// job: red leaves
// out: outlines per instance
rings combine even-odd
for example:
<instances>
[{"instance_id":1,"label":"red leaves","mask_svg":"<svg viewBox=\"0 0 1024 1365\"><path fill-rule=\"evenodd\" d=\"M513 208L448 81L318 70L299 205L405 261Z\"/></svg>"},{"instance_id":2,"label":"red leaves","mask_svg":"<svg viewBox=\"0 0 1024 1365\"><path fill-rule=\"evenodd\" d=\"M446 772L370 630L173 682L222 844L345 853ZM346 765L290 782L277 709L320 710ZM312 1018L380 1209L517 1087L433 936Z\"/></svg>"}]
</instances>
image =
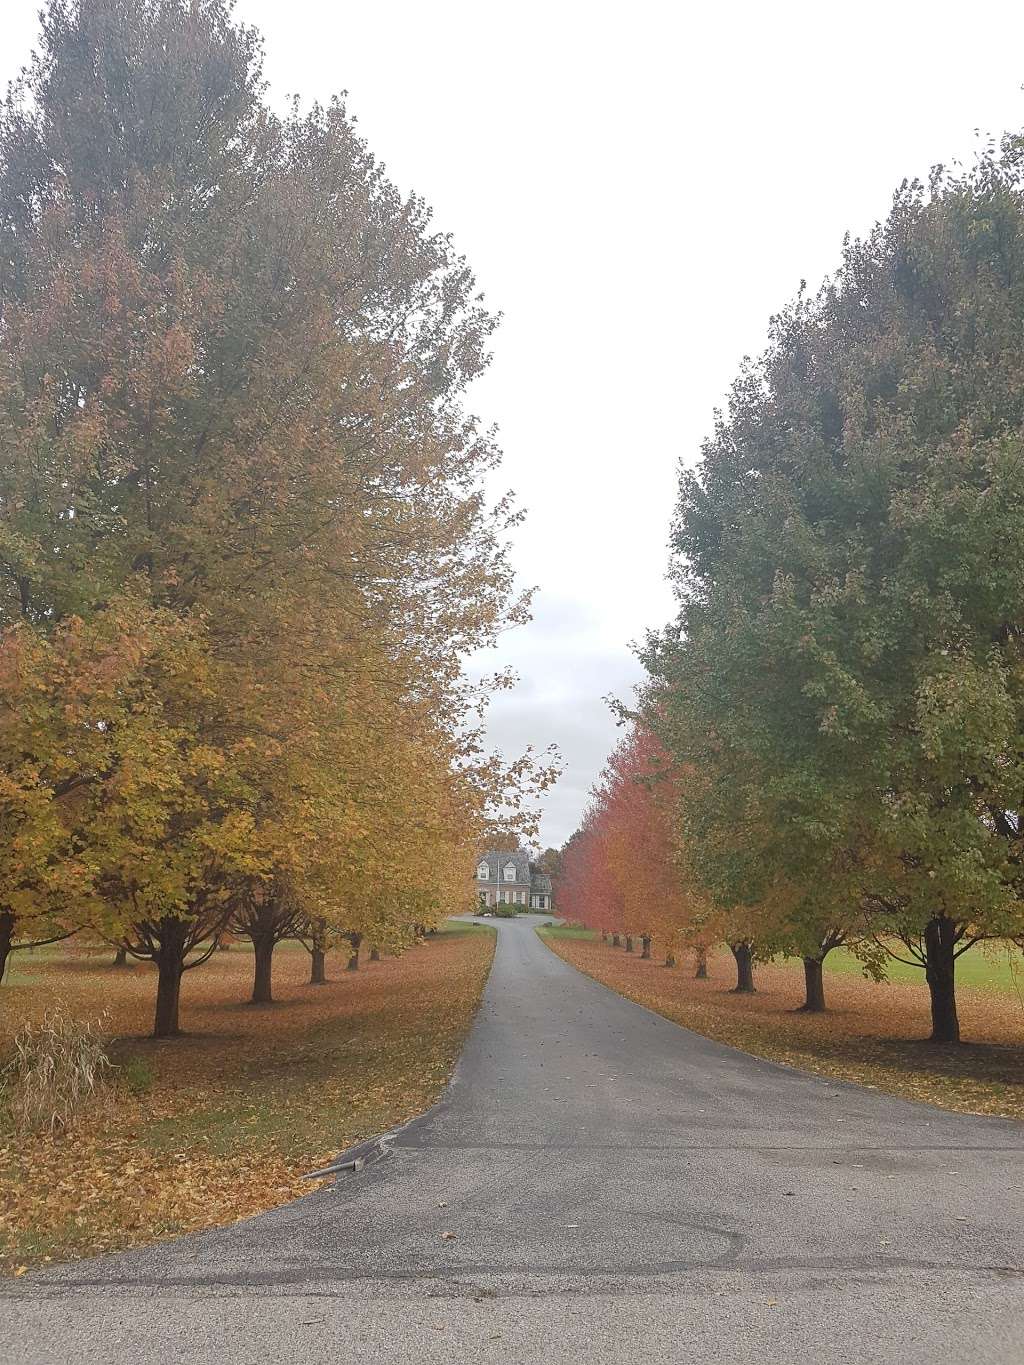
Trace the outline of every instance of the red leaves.
<instances>
[{"instance_id":1,"label":"red leaves","mask_svg":"<svg viewBox=\"0 0 1024 1365\"><path fill-rule=\"evenodd\" d=\"M567 844L555 900L563 917L600 930L654 933L666 941L683 925L687 910L671 827L676 788L665 752L650 731L637 726L612 753L580 828Z\"/></svg>"}]
</instances>

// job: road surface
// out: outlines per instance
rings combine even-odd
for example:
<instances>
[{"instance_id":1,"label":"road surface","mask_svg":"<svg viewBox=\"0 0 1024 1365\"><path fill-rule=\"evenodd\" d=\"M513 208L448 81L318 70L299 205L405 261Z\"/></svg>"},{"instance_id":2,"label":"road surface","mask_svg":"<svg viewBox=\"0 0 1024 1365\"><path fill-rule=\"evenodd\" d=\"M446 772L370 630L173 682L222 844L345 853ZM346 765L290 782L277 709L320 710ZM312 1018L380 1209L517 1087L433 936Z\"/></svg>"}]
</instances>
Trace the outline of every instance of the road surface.
<instances>
[{"instance_id":1,"label":"road surface","mask_svg":"<svg viewBox=\"0 0 1024 1365\"><path fill-rule=\"evenodd\" d=\"M534 935L535 916L497 922L498 946L484 1000L452 1084L440 1104L401 1133L390 1156L261 1218L156 1248L76 1264L6 1284L0 1298L0 1353L6 1362L254 1365L258 1362L567 1363L727 1362L731 1365L868 1365L872 1362L1021 1365L1024 1353L1024 1126L1009 1121L953 1115L763 1062L694 1035L621 998L561 962Z\"/></svg>"}]
</instances>

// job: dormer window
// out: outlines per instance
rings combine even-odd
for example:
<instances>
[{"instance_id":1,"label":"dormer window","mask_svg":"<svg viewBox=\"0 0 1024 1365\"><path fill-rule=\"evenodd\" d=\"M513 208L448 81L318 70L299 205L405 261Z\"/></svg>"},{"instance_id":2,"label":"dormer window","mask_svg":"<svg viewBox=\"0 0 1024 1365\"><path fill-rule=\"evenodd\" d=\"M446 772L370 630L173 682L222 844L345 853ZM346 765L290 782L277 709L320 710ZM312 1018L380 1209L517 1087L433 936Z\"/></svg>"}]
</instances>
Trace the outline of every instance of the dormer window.
<instances>
[{"instance_id":1,"label":"dormer window","mask_svg":"<svg viewBox=\"0 0 1024 1365\"><path fill-rule=\"evenodd\" d=\"M504 869L504 881L514 882L516 879L516 867L514 863L507 863Z\"/></svg>"},{"instance_id":2,"label":"dormer window","mask_svg":"<svg viewBox=\"0 0 1024 1365\"><path fill-rule=\"evenodd\" d=\"M489 871L487 862L482 862L478 865L477 872L477 876L478 880L487 881L489 875Z\"/></svg>"}]
</instances>

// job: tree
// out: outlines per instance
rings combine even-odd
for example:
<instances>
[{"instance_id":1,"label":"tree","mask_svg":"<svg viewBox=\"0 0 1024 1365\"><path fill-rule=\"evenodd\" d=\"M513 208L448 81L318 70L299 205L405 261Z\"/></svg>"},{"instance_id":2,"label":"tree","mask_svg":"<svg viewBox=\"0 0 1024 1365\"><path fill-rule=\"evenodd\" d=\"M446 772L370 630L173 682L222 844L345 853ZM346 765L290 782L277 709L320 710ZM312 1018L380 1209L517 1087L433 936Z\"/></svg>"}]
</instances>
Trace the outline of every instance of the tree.
<instances>
[{"instance_id":1,"label":"tree","mask_svg":"<svg viewBox=\"0 0 1024 1365\"><path fill-rule=\"evenodd\" d=\"M608 760L604 793L608 829L606 844L610 869L622 900L626 931L640 935L643 957L650 958L652 938L663 944L666 958L673 961L683 942L688 906L673 823L676 803L675 778L667 755L649 729L636 723Z\"/></svg>"},{"instance_id":2,"label":"tree","mask_svg":"<svg viewBox=\"0 0 1024 1365\"><path fill-rule=\"evenodd\" d=\"M326 918L319 916L312 919L305 919L297 930L296 936L311 955L311 964L310 985L326 985L326 957L330 944Z\"/></svg>"},{"instance_id":3,"label":"tree","mask_svg":"<svg viewBox=\"0 0 1024 1365\"><path fill-rule=\"evenodd\" d=\"M526 615L527 601L514 596L504 534L519 516L508 498L489 510L480 488L499 451L465 409L466 386L485 368L493 323L468 268L419 199L398 195L337 102L277 117L264 101L259 38L219 0L50 0L43 10L40 50L0 114L0 629L30 627L43 644L74 619L87 629L129 585L147 611L178 629L199 681L199 705L184 708L177 666L147 680L144 712L156 736L154 771L132 766L133 800L116 781L91 833L96 862L85 867L111 937L161 965L157 1032L174 1033L181 972L198 963L231 914L247 919L271 953L274 939L250 913L271 887L291 886L321 945L344 931L397 942L412 921L432 924L463 896L461 879L494 803L518 807L551 776L533 756L494 766L481 751L479 713L499 679L470 684L462 660ZM41 805L37 862L74 870L75 848L45 852ZM37 800L30 774L10 802ZM25 861L8 881L36 876Z\"/></svg>"},{"instance_id":4,"label":"tree","mask_svg":"<svg viewBox=\"0 0 1024 1365\"><path fill-rule=\"evenodd\" d=\"M256 836L254 785L262 770L262 755L251 744L213 739L230 727L203 634L195 622L135 600L131 605L131 640L137 663L131 677L118 683L117 697L128 720L123 724L105 714L94 722L107 738L108 766L102 782L95 784L79 836L95 877L91 917L101 933L136 958L152 960L158 968L154 1037L173 1037L180 1032L179 1001L182 973L203 963L215 949L232 911L255 880L268 875L266 856ZM98 627L127 629L120 613L112 622L104 612L95 619Z\"/></svg>"},{"instance_id":5,"label":"tree","mask_svg":"<svg viewBox=\"0 0 1024 1365\"><path fill-rule=\"evenodd\" d=\"M237 897L232 908L229 923L232 933L251 939L254 952L254 980L251 1000L253 1004L273 1004L272 973L273 953L277 944L284 940L297 937L303 925L303 912L290 887L283 877L277 875L264 879L255 879Z\"/></svg>"},{"instance_id":6,"label":"tree","mask_svg":"<svg viewBox=\"0 0 1024 1365\"><path fill-rule=\"evenodd\" d=\"M192 628L169 613L147 606L144 594L130 588L114 597L87 622L69 616L50 632L23 621L0 634L0 755L0 818L5 834L0 855L0 975L9 950L59 939L86 926L117 939L126 923L102 898L104 885L126 848L121 839L127 824L144 825L153 817L152 794L169 790L181 765L211 759L189 747L189 736L173 715L175 706L190 710L203 685L197 671L201 651Z\"/></svg>"},{"instance_id":7,"label":"tree","mask_svg":"<svg viewBox=\"0 0 1024 1365\"><path fill-rule=\"evenodd\" d=\"M865 240L847 243L840 271L814 298L803 295L773 322L767 354L744 367L697 471L683 477L674 539L679 621L648 647L647 664L664 689L665 742L677 758L707 775L689 810L700 873L718 901L767 906L779 890L802 942L824 946L858 916L867 914L881 944L912 946L930 987L934 1041L958 1041L953 973L956 955L984 936L1010 934L1019 923L1024 695L1021 652L1022 450L1023 390L1019 381L1024 244L1020 141L1012 138L967 173L902 186L889 216Z\"/></svg>"},{"instance_id":8,"label":"tree","mask_svg":"<svg viewBox=\"0 0 1024 1365\"><path fill-rule=\"evenodd\" d=\"M579 829L568 840L563 850L562 870L556 892L561 915L567 920L613 935L616 943L623 928L624 909L621 895L609 865L605 846L606 822L599 795L593 794Z\"/></svg>"},{"instance_id":9,"label":"tree","mask_svg":"<svg viewBox=\"0 0 1024 1365\"><path fill-rule=\"evenodd\" d=\"M80 832L82 793L109 770L108 735L92 721L91 709L105 693L92 640L84 639L79 623L73 622L50 642L26 625L10 627L0 637L0 760L0 982L12 950L40 946L67 936L84 923L93 882L92 868L83 854Z\"/></svg>"},{"instance_id":10,"label":"tree","mask_svg":"<svg viewBox=\"0 0 1024 1365\"><path fill-rule=\"evenodd\" d=\"M560 875L562 862L562 851L552 847L547 847L535 860L535 866L538 871L550 877L554 883Z\"/></svg>"},{"instance_id":11,"label":"tree","mask_svg":"<svg viewBox=\"0 0 1024 1365\"><path fill-rule=\"evenodd\" d=\"M157 1033L177 1031L177 986L189 952L222 922L231 873L256 869L248 845L252 828L246 812L245 756L213 748L206 736L205 707L216 702L207 681L205 647L199 627L147 602L145 590L131 587L114 595L88 622L70 616L49 632L22 621L0 637L0 689L6 722L0 728L4 773L0 794L0 816L6 828L0 884L4 949L57 939L85 926L138 957L150 957L159 964Z\"/></svg>"}]
</instances>

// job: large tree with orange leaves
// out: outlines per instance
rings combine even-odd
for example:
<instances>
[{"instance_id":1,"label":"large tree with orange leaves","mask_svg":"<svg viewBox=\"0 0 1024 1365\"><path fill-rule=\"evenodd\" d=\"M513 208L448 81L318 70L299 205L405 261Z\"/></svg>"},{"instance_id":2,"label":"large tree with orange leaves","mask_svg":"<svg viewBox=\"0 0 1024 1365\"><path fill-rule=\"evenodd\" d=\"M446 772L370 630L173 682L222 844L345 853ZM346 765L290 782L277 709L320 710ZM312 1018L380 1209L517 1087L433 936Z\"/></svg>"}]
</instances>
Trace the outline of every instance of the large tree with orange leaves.
<instances>
[{"instance_id":1,"label":"large tree with orange leaves","mask_svg":"<svg viewBox=\"0 0 1024 1365\"><path fill-rule=\"evenodd\" d=\"M482 697L464 678L461 659L525 613L513 593L503 534L517 516L508 502L488 510L480 483L499 455L465 407L466 387L485 365L492 325L469 270L418 198L400 195L378 166L340 102L278 117L265 101L259 38L217 0L48 0L39 50L0 115L0 630L49 645L72 621L97 630L126 591L155 621L180 623L196 653L197 706L184 716L173 671L151 675L153 715L187 731L162 783L160 763L139 787L139 809L124 804L119 828L85 819L39 839L69 839L88 860L104 932L167 967L156 1032L175 1033L180 973L207 951L226 911L294 899L335 932L388 934L397 920L435 921L452 904L493 801L551 773L484 761L475 718ZM140 897L137 880L184 851L209 805L220 822L208 878L197 850L186 895ZM133 640L111 628L123 654L112 672L129 677ZM23 872L12 866L0 887L0 907L9 904ZM244 828L246 856L217 842ZM117 764L100 768L96 790L116 781ZM105 725L102 707L84 723Z\"/></svg>"}]
</instances>

